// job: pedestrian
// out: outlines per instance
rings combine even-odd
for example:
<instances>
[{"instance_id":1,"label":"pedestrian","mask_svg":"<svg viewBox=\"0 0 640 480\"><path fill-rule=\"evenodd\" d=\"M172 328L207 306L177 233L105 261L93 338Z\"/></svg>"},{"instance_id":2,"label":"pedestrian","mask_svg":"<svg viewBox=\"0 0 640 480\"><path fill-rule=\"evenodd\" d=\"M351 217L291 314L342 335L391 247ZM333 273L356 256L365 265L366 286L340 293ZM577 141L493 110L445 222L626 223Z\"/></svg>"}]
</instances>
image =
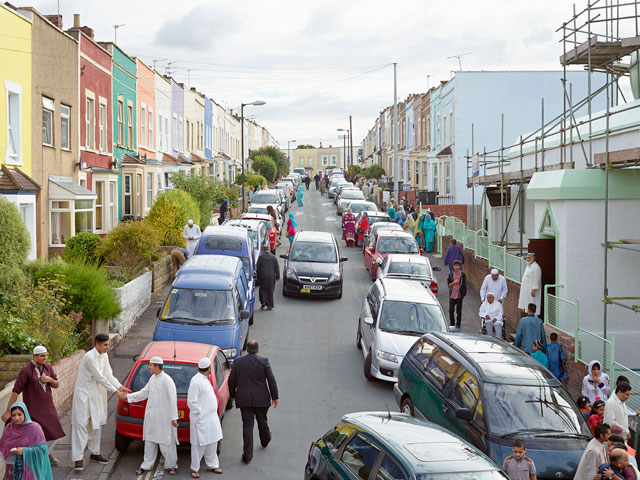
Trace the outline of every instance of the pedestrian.
<instances>
[{"instance_id":1,"label":"pedestrian","mask_svg":"<svg viewBox=\"0 0 640 480\"><path fill-rule=\"evenodd\" d=\"M530 354L533 352L533 342L536 340L540 340L543 345L542 351L546 353L546 335L545 335L543 322L537 317L535 315L537 307L534 303L529 303L527 311L527 316L521 318L519 321L516 334L515 346Z\"/></svg>"},{"instance_id":2,"label":"pedestrian","mask_svg":"<svg viewBox=\"0 0 640 480\"><path fill-rule=\"evenodd\" d=\"M576 404L585 421L589 421L588 420L590 416L591 404L588 397L582 395L576 400Z\"/></svg>"},{"instance_id":3,"label":"pedestrian","mask_svg":"<svg viewBox=\"0 0 640 480\"><path fill-rule=\"evenodd\" d=\"M364 239L364 235L368 232L369 228L369 219L368 214L365 210L361 219L358 223L357 228L357 235L356 246L363 246Z\"/></svg>"},{"instance_id":4,"label":"pedestrian","mask_svg":"<svg viewBox=\"0 0 640 480\"><path fill-rule=\"evenodd\" d=\"M395 222L401 225L402 225L404 220L406 217L404 207L401 202L397 208L395 215Z\"/></svg>"},{"instance_id":5,"label":"pedestrian","mask_svg":"<svg viewBox=\"0 0 640 480\"><path fill-rule=\"evenodd\" d=\"M415 237L417 241L420 248L425 248L424 240L424 236L422 232L422 227L425 217L425 213L420 213L416 222ZM454 271L453 270L453 265L450 266L450 272Z\"/></svg>"},{"instance_id":6,"label":"pedestrian","mask_svg":"<svg viewBox=\"0 0 640 480\"><path fill-rule=\"evenodd\" d=\"M263 448L267 447L272 437L269 429L267 415L269 407L277 408L279 399L277 384L268 359L259 355L259 345L255 340L247 343L247 355L237 358L235 361L228 381L230 396L240 410L243 424L243 450L242 461L247 464L251 462L253 455L253 433L254 417L257 422L260 440Z\"/></svg>"},{"instance_id":7,"label":"pedestrian","mask_svg":"<svg viewBox=\"0 0 640 480\"><path fill-rule=\"evenodd\" d=\"M31 419L27 406L22 402L13 402L9 408L11 421L5 425L0 441L0 457L5 461L5 480L52 480L53 476L50 463L47 457L47 445L45 435L40 425Z\"/></svg>"},{"instance_id":8,"label":"pedestrian","mask_svg":"<svg viewBox=\"0 0 640 480\"><path fill-rule=\"evenodd\" d=\"M370 192L370 188L369 186L365 181L362 186L362 192L365 199L368 199Z\"/></svg>"},{"instance_id":9,"label":"pedestrian","mask_svg":"<svg viewBox=\"0 0 640 480\"><path fill-rule=\"evenodd\" d=\"M493 268L490 273L491 274L486 275L480 289L480 296L481 302L484 301L487 292L490 291L494 293L497 301L503 303L508 291L507 283L505 277L499 273L497 269Z\"/></svg>"},{"instance_id":10,"label":"pedestrian","mask_svg":"<svg viewBox=\"0 0 640 480\"><path fill-rule=\"evenodd\" d=\"M604 423L605 402L601 400L596 400L593 404L591 408L590 415L588 419L587 423L593 435L595 435L595 429L597 424Z\"/></svg>"},{"instance_id":11,"label":"pedestrian","mask_svg":"<svg viewBox=\"0 0 640 480\"><path fill-rule=\"evenodd\" d=\"M352 213L351 209L348 207L346 212L342 218L342 238L345 242L347 247L353 247L355 243L356 235L355 237L356 229L356 217Z\"/></svg>"},{"instance_id":12,"label":"pedestrian","mask_svg":"<svg viewBox=\"0 0 640 480\"><path fill-rule=\"evenodd\" d=\"M462 248L458 245L456 240L452 238L451 244L447 249L445 253L444 260L444 265L448 267L450 272L452 272L454 263L457 259L460 262L461 266L464 265L464 253Z\"/></svg>"},{"instance_id":13,"label":"pedestrian","mask_svg":"<svg viewBox=\"0 0 640 480\"><path fill-rule=\"evenodd\" d=\"M218 405L217 398L209 378L211 371L211 360L205 357L198 361L198 372L192 378L190 382L187 397L187 402L190 412L191 473L191 478L199 478L199 470L203 456L207 466L207 470L217 474L224 473L219 467L219 460L217 454L217 444L223 437L221 425L218 414Z\"/></svg>"},{"instance_id":14,"label":"pedestrian","mask_svg":"<svg viewBox=\"0 0 640 480\"><path fill-rule=\"evenodd\" d=\"M583 378L582 389L582 394L588 397L590 403L593 404L597 398L606 402L610 394L610 380L608 374L601 371L601 362L594 360L589 363L588 374Z\"/></svg>"},{"instance_id":15,"label":"pedestrian","mask_svg":"<svg viewBox=\"0 0 640 480\"><path fill-rule=\"evenodd\" d=\"M422 230L425 241L425 252L432 252L436 233L436 224L430 216L426 215L423 221Z\"/></svg>"},{"instance_id":16,"label":"pedestrian","mask_svg":"<svg viewBox=\"0 0 640 480\"><path fill-rule=\"evenodd\" d=\"M16 380L9 399L7 408L1 418L4 423L11 417L10 408L22 393L23 400L30 412L33 412L32 420L40 425L47 441L47 451L51 465L58 465L58 460L51 454L57 440L65 436L53 400L53 390L58 388L59 382L51 364L47 363L48 352L44 346L36 346L33 350L33 356L31 362L21 369Z\"/></svg>"},{"instance_id":17,"label":"pedestrian","mask_svg":"<svg viewBox=\"0 0 640 480\"><path fill-rule=\"evenodd\" d=\"M573 480L594 480L598 472L598 467L607 461L609 456L605 445L609 438L610 434L610 426L602 422L595 427L594 438L590 440L581 458Z\"/></svg>"},{"instance_id":18,"label":"pedestrian","mask_svg":"<svg viewBox=\"0 0 640 480\"><path fill-rule=\"evenodd\" d=\"M256 283L259 288L259 299L262 309L272 310L274 307L274 302L273 295L276 283L280 278L280 271L278 262L276 258L269 250L269 245L263 245L262 250L257 262L256 269Z\"/></svg>"},{"instance_id":19,"label":"pedestrian","mask_svg":"<svg viewBox=\"0 0 640 480\"><path fill-rule=\"evenodd\" d=\"M562 347L558 342L558 337L557 333L553 332L550 335L550 343L547 344L547 349L546 351L549 363L549 369L558 380L563 381L567 380L568 377L566 371L567 364Z\"/></svg>"},{"instance_id":20,"label":"pedestrian","mask_svg":"<svg viewBox=\"0 0 640 480\"><path fill-rule=\"evenodd\" d=\"M539 340L535 340L533 343L531 356L535 359L546 368L549 369L549 363L547 355L543 352L543 343Z\"/></svg>"},{"instance_id":21,"label":"pedestrian","mask_svg":"<svg viewBox=\"0 0 640 480\"><path fill-rule=\"evenodd\" d=\"M301 182L298 186L296 193L296 197L298 205L298 206L302 207L303 205L303 201L304 189L302 185L302 183Z\"/></svg>"},{"instance_id":22,"label":"pedestrian","mask_svg":"<svg viewBox=\"0 0 640 480\"><path fill-rule=\"evenodd\" d=\"M175 278L178 271L184 263L185 263L189 256L189 251L186 249L181 247L177 247L171 250L172 273Z\"/></svg>"},{"instance_id":23,"label":"pedestrian","mask_svg":"<svg viewBox=\"0 0 640 480\"><path fill-rule=\"evenodd\" d=\"M454 268L453 272L450 272L447 281L449 288L449 309L450 325L455 327L458 332L460 330L461 322L461 316L463 299L466 294L467 290L466 274L461 269L461 264L459 260L455 260L454 263ZM455 310L456 317L454 320L454 308Z\"/></svg>"},{"instance_id":24,"label":"pedestrian","mask_svg":"<svg viewBox=\"0 0 640 480\"><path fill-rule=\"evenodd\" d=\"M622 429L622 435L625 440L629 440L631 437L629 428L629 424L626 405L625 402L631 397L631 385L626 382L619 382L616 386L614 394L606 401L604 415L604 421L612 427L617 426Z\"/></svg>"},{"instance_id":25,"label":"pedestrian","mask_svg":"<svg viewBox=\"0 0 640 480\"><path fill-rule=\"evenodd\" d=\"M415 220L413 217L413 214L409 214L404 221L402 225L404 231L406 231L412 234L413 235L415 235L415 229L416 225Z\"/></svg>"},{"instance_id":26,"label":"pedestrian","mask_svg":"<svg viewBox=\"0 0 640 480\"><path fill-rule=\"evenodd\" d=\"M71 423L72 429L72 447L71 460L75 462L74 470L82 472L84 451L87 445L91 453L89 459L102 464L108 463L108 459L100 454L101 427L107 423L108 416L107 403L109 393L117 392L119 399L125 400L130 390L121 385L112 372L107 353L109 349L109 335L101 333L95 336L95 347L85 354L82 360L77 374L73 398Z\"/></svg>"},{"instance_id":27,"label":"pedestrian","mask_svg":"<svg viewBox=\"0 0 640 480\"><path fill-rule=\"evenodd\" d=\"M317 172L315 176L314 175L314 179L315 187L316 191L319 190L320 178L321 178Z\"/></svg>"},{"instance_id":28,"label":"pedestrian","mask_svg":"<svg viewBox=\"0 0 640 480\"><path fill-rule=\"evenodd\" d=\"M427 208L427 213L431 219L431 220L435 222L436 220L436 218L434 212L432 212L430 208Z\"/></svg>"},{"instance_id":29,"label":"pedestrian","mask_svg":"<svg viewBox=\"0 0 640 480\"><path fill-rule=\"evenodd\" d=\"M630 445L626 443L622 435L614 434L612 433L609 437L607 444L607 448L610 455L615 448L619 448L628 453L629 464L632 465L636 472L636 479L640 477L640 472L637 472L638 465L635 456L636 452ZM623 471L625 474L625 478L632 478L627 476L625 472Z\"/></svg>"},{"instance_id":30,"label":"pedestrian","mask_svg":"<svg viewBox=\"0 0 640 480\"><path fill-rule=\"evenodd\" d=\"M391 199L388 205L387 212L391 222L394 222L396 219L396 214L395 203L393 199Z\"/></svg>"},{"instance_id":31,"label":"pedestrian","mask_svg":"<svg viewBox=\"0 0 640 480\"><path fill-rule=\"evenodd\" d=\"M323 180L321 180L320 183L320 192L321 196L325 196L324 195L326 188L326 182Z\"/></svg>"},{"instance_id":32,"label":"pedestrian","mask_svg":"<svg viewBox=\"0 0 640 480\"><path fill-rule=\"evenodd\" d=\"M310 182L310 178L308 175L306 176L304 181L306 186L306 190L309 190Z\"/></svg>"},{"instance_id":33,"label":"pedestrian","mask_svg":"<svg viewBox=\"0 0 640 480\"><path fill-rule=\"evenodd\" d=\"M228 211L229 209L229 200L225 199L222 203L219 208L219 212L218 223L221 224L225 222L228 217L229 213Z\"/></svg>"},{"instance_id":34,"label":"pedestrian","mask_svg":"<svg viewBox=\"0 0 640 480\"><path fill-rule=\"evenodd\" d=\"M502 338L503 318L503 308L501 304L495 300L495 295L491 292L487 292L486 299L482 304L479 311L480 316L483 321L483 330L486 329L486 334L491 335L498 338Z\"/></svg>"},{"instance_id":35,"label":"pedestrian","mask_svg":"<svg viewBox=\"0 0 640 480\"><path fill-rule=\"evenodd\" d=\"M289 241L290 246L296 233L296 230L297 224L295 221L294 216L291 212L289 215L289 220L287 221L287 225L286 236Z\"/></svg>"},{"instance_id":36,"label":"pedestrian","mask_svg":"<svg viewBox=\"0 0 640 480\"><path fill-rule=\"evenodd\" d=\"M523 274L521 282L518 306L520 310L526 311L529 304L532 303L536 305L536 311L540 312L541 302L541 269L536 261L534 252L528 252L526 256L527 265Z\"/></svg>"},{"instance_id":37,"label":"pedestrian","mask_svg":"<svg viewBox=\"0 0 640 480\"><path fill-rule=\"evenodd\" d=\"M626 451L622 449L616 448L609 454L609 462L604 463L599 466L598 471L602 479L615 480L625 480L624 474L622 472L628 464L628 455Z\"/></svg>"},{"instance_id":38,"label":"pedestrian","mask_svg":"<svg viewBox=\"0 0 640 480\"><path fill-rule=\"evenodd\" d=\"M189 219L187 223L184 227L182 236L186 241L186 250L188 251L189 255L193 255L200 239L202 235L201 228L197 225L195 225L192 219Z\"/></svg>"},{"instance_id":39,"label":"pedestrian","mask_svg":"<svg viewBox=\"0 0 640 480\"><path fill-rule=\"evenodd\" d=\"M157 457L158 446L164 459L164 466L170 475L175 475L177 470L177 447L178 442L177 431L178 424L177 393L175 384L172 378L163 371L164 363L161 357L155 356L150 359L148 366L151 375L145 386L137 392L129 393L126 397L127 402L132 403L147 400L144 416L143 425L144 457L142 464L136 471L136 475L142 475L153 468Z\"/></svg>"},{"instance_id":40,"label":"pedestrian","mask_svg":"<svg viewBox=\"0 0 640 480\"><path fill-rule=\"evenodd\" d=\"M248 192L249 198L249 202L251 203L254 193L253 187L251 186L249 186Z\"/></svg>"},{"instance_id":41,"label":"pedestrian","mask_svg":"<svg viewBox=\"0 0 640 480\"><path fill-rule=\"evenodd\" d=\"M413 202L412 201L409 205L409 213L412 214L416 212L416 210L415 206Z\"/></svg>"},{"instance_id":42,"label":"pedestrian","mask_svg":"<svg viewBox=\"0 0 640 480\"><path fill-rule=\"evenodd\" d=\"M533 460L526 456L526 445L524 440L518 438L514 440L512 447L513 455L507 456L503 462L502 469L510 480L536 480L536 469Z\"/></svg>"}]
</instances>

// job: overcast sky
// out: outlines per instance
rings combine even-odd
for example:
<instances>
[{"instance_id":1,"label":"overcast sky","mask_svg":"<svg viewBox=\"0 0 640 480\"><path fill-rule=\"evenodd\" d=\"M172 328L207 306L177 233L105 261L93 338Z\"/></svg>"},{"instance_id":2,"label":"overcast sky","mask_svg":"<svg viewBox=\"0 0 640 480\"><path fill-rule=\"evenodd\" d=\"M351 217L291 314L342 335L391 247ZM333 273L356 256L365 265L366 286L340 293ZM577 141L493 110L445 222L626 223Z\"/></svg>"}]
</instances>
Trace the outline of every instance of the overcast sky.
<instances>
[{"instance_id":1,"label":"overcast sky","mask_svg":"<svg viewBox=\"0 0 640 480\"><path fill-rule=\"evenodd\" d=\"M349 114L353 116L354 144L359 144L381 110L393 102L393 70L390 62L398 62L398 101L410 93L423 92L459 68L458 60L449 56L463 54L462 67L466 70L488 70L561 69L558 60L562 49L556 29L572 15L572 2L565 0L451 0L447 1L407 0L386 1L374 0L253 0L229 1L110 0L106 1L58 0L66 29L73 25L73 13L81 13L81 24L94 28L97 40L113 41L115 24L126 24L118 30L118 45L131 55L138 56L163 74L169 61L175 78L191 85L223 105L236 109L240 103L258 99L266 101L266 106L245 108L245 114L266 127L286 150L288 139L306 143L342 144L336 128L348 128ZM44 14L57 12L57 0L39 0L31 4ZM577 8L582 9L586 1L577 0Z\"/></svg>"}]
</instances>

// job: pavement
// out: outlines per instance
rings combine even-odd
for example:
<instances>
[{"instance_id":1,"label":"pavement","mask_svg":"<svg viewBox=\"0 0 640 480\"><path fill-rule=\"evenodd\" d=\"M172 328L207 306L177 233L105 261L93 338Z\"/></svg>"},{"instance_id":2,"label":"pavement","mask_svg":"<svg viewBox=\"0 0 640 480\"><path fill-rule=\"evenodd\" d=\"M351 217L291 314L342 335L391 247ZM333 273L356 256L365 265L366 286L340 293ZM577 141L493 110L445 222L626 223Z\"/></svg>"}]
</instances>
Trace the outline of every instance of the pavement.
<instances>
[{"instance_id":1,"label":"pavement","mask_svg":"<svg viewBox=\"0 0 640 480\"><path fill-rule=\"evenodd\" d=\"M223 440L220 456L220 464L226 478L300 479L303 474L310 445L336 424L344 414L357 411L400 411L393 398L392 382L367 381L363 374L363 355L356 347L356 328L363 300L372 283L363 263L362 249L342 247L342 255L349 259L344 266L345 280L343 298L339 300L283 298L281 284L277 285L275 295L276 308L272 311L256 311L254 324L249 330L249 338L260 342L260 354L269 358L279 386L280 403L277 409L269 409L269 422L274 441L265 449L261 448L255 431L255 449L253 461L248 465L242 464L242 429L239 411L235 409L227 411L223 424ZM70 456L70 434L59 442L53 452L61 464L54 468L54 479L104 479L134 478L142 459L143 442L133 441L126 453L119 454L114 448L116 395L112 395L109 401L109 419L102 432L102 454L111 458L107 466L88 461L88 451L85 457L85 470L79 474L73 471ZM117 378L123 381L133 365L133 359L151 339L162 296L155 299L136 324L110 354L112 368ZM312 189L304 194L304 207L293 206L290 211L294 214L300 229L328 231L341 238L340 217L336 217L333 202ZM480 305L478 293L470 289L463 303L462 331L476 333L479 329L478 310ZM439 255L429 254L432 265L439 265L443 270L436 273L439 286L438 298L448 319L448 289L446 285L447 271ZM177 479L190 478L188 445L178 446L179 467ZM155 469L137 478L147 480L168 477L160 459ZM70 408L61 412L64 431L70 433ZM200 470L201 478L217 478L215 474ZM286 240L277 253L285 253L287 246Z\"/></svg>"}]
</instances>

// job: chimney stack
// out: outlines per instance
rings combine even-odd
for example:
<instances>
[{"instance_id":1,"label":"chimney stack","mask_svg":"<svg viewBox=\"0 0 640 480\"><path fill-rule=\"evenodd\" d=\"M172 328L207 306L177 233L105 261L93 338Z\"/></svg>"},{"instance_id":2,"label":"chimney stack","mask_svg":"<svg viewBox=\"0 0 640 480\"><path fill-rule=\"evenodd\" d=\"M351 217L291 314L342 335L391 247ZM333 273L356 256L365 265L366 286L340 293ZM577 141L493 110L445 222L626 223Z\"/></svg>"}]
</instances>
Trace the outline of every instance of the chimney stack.
<instances>
[{"instance_id":1,"label":"chimney stack","mask_svg":"<svg viewBox=\"0 0 640 480\"><path fill-rule=\"evenodd\" d=\"M81 25L80 20L80 14L74 14L74 28L80 28Z\"/></svg>"},{"instance_id":2,"label":"chimney stack","mask_svg":"<svg viewBox=\"0 0 640 480\"><path fill-rule=\"evenodd\" d=\"M60 29L62 29L63 28L62 15L56 15L58 14L54 15L44 15L44 17L54 25Z\"/></svg>"}]
</instances>

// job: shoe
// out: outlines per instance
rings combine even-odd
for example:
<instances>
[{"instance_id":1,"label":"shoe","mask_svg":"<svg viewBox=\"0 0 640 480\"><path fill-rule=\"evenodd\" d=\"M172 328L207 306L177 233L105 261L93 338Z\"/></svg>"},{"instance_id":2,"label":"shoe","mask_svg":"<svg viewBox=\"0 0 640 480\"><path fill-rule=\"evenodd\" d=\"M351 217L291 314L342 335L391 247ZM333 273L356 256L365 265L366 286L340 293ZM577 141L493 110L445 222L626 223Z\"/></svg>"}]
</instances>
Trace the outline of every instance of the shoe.
<instances>
[{"instance_id":1,"label":"shoe","mask_svg":"<svg viewBox=\"0 0 640 480\"><path fill-rule=\"evenodd\" d=\"M83 462L81 459L80 461L76 461L74 466L74 470L79 472L82 471L83 471Z\"/></svg>"},{"instance_id":2,"label":"shoe","mask_svg":"<svg viewBox=\"0 0 640 480\"><path fill-rule=\"evenodd\" d=\"M242 462L246 464L250 464L251 463L251 459L247 459L246 457L242 456Z\"/></svg>"},{"instance_id":3,"label":"shoe","mask_svg":"<svg viewBox=\"0 0 640 480\"><path fill-rule=\"evenodd\" d=\"M263 304L262 306L261 304L260 310L265 310L263 309L267 308L267 306Z\"/></svg>"},{"instance_id":4,"label":"shoe","mask_svg":"<svg viewBox=\"0 0 640 480\"><path fill-rule=\"evenodd\" d=\"M270 442L270 440L266 442L261 442L261 446L264 448L266 448Z\"/></svg>"},{"instance_id":5,"label":"shoe","mask_svg":"<svg viewBox=\"0 0 640 480\"><path fill-rule=\"evenodd\" d=\"M91 454L89 459L97 462L101 464L107 464L109 460L105 458L100 454L97 455Z\"/></svg>"},{"instance_id":6,"label":"shoe","mask_svg":"<svg viewBox=\"0 0 640 480\"><path fill-rule=\"evenodd\" d=\"M458 324L456 327L456 331L459 331L460 330L460 326Z\"/></svg>"},{"instance_id":7,"label":"shoe","mask_svg":"<svg viewBox=\"0 0 640 480\"><path fill-rule=\"evenodd\" d=\"M49 460L51 465L59 465L59 460L51 454L49 454Z\"/></svg>"},{"instance_id":8,"label":"shoe","mask_svg":"<svg viewBox=\"0 0 640 480\"><path fill-rule=\"evenodd\" d=\"M273 307L266 307L266 310L270 311L273 310Z\"/></svg>"}]
</instances>

